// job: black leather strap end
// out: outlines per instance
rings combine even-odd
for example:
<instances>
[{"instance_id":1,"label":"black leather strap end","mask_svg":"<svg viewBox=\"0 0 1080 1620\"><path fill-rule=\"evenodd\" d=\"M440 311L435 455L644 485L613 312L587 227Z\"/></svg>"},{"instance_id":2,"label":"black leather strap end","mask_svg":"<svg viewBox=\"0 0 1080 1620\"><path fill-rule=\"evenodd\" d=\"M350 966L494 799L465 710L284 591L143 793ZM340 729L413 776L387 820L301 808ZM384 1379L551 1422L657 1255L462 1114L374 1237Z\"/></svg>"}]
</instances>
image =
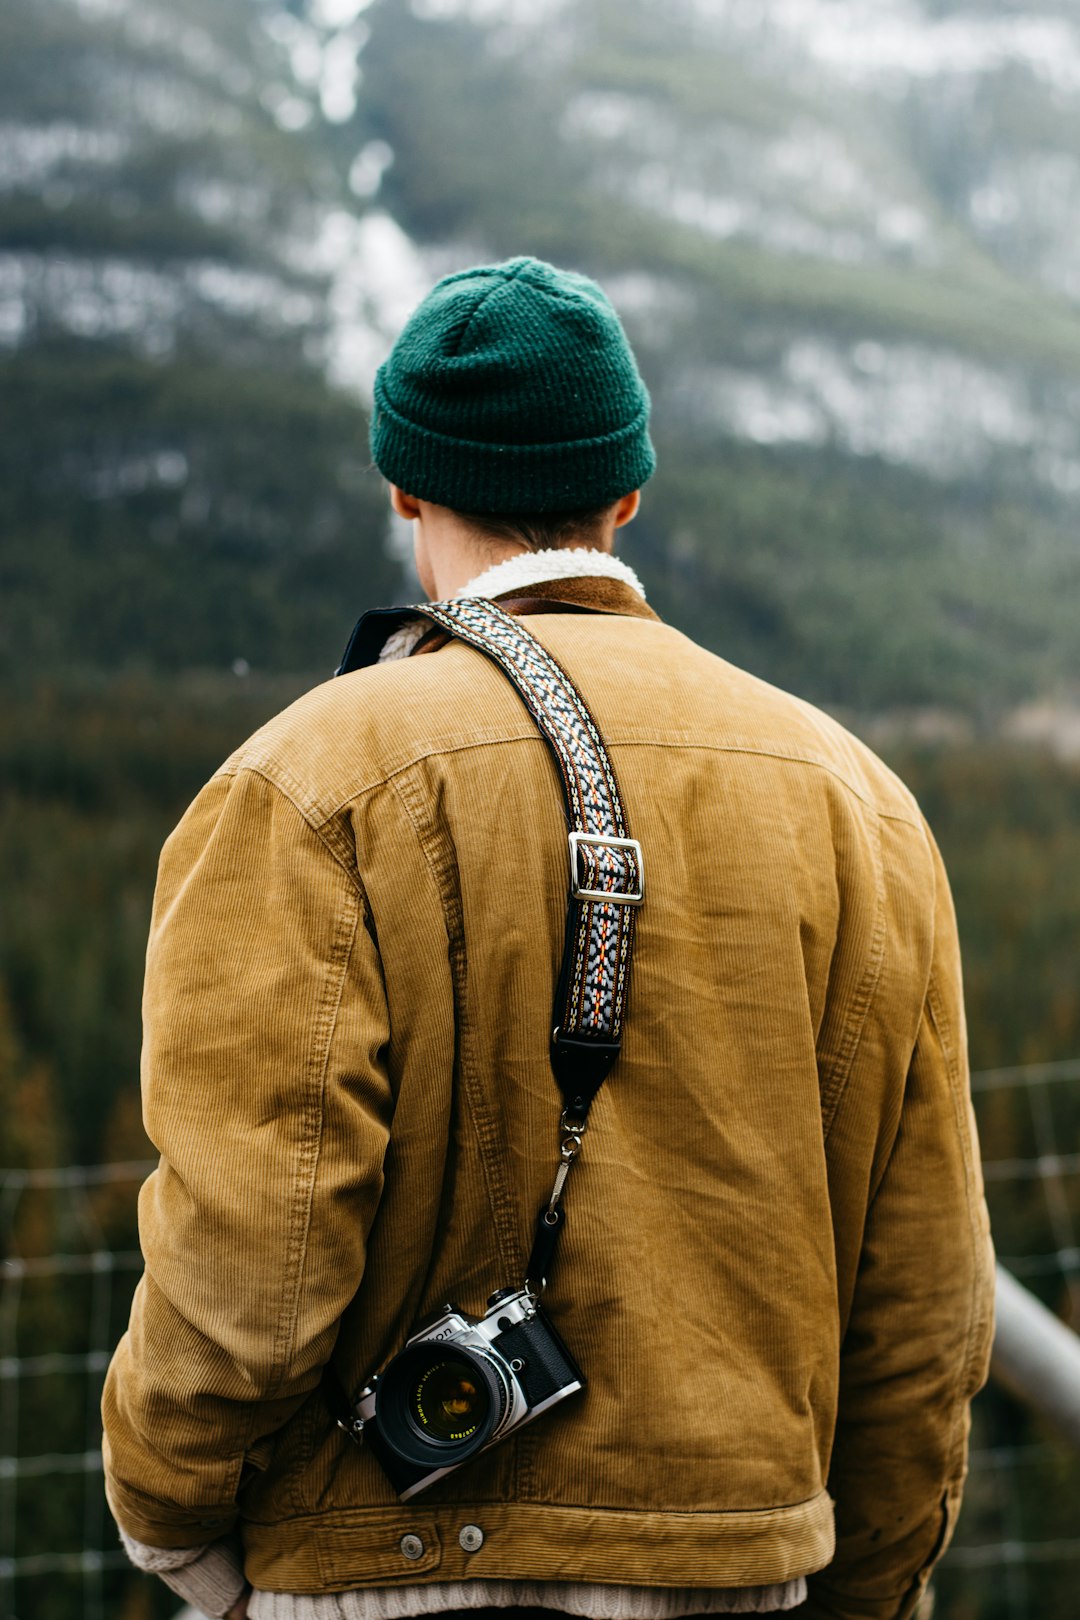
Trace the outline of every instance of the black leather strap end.
<instances>
[{"instance_id":1,"label":"black leather strap end","mask_svg":"<svg viewBox=\"0 0 1080 1620\"><path fill-rule=\"evenodd\" d=\"M354 1423L356 1416L344 1386L330 1364L326 1364L323 1369L321 1380L321 1391L324 1402L334 1420L347 1429Z\"/></svg>"},{"instance_id":2,"label":"black leather strap end","mask_svg":"<svg viewBox=\"0 0 1080 1620\"><path fill-rule=\"evenodd\" d=\"M534 1240L526 1270L526 1278L531 1287L542 1288L550 1273L557 1243L565 1222L565 1210L560 1204L554 1210L542 1209L537 1218Z\"/></svg>"},{"instance_id":3,"label":"black leather strap end","mask_svg":"<svg viewBox=\"0 0 1080 1620\"><path fill-rule=\"evenodd\" d=\"M551 1066L568 1111L584 1120L593 1100L619 1055L622 1043L568 1038L557 1032L553 1037L551 1047Z\"/></svg>"}]
</instances>

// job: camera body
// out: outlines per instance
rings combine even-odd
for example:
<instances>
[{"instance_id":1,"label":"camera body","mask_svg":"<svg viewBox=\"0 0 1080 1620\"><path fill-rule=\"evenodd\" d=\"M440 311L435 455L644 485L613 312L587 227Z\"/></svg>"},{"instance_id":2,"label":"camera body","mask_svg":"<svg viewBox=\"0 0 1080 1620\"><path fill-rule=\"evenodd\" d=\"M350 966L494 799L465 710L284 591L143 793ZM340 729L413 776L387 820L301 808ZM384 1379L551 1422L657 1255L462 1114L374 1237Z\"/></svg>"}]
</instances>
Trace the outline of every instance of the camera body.
<instances>
[{"instance_id":1,"label":"camera body","mask_svg":"<svg viewBox=\"0 0 1080 1620\"><path fill-rule=\"evenodd\" d=\"M475 1318L449 1305L408 1339L400 1353L360 1393L354 1409L363 1435L402 1500L407 1501L490 1446L584 1387L585 1377L534 1298L523 1289L506 1288L490 1296L484 1316Z\"/></svg>"}]
</instances>

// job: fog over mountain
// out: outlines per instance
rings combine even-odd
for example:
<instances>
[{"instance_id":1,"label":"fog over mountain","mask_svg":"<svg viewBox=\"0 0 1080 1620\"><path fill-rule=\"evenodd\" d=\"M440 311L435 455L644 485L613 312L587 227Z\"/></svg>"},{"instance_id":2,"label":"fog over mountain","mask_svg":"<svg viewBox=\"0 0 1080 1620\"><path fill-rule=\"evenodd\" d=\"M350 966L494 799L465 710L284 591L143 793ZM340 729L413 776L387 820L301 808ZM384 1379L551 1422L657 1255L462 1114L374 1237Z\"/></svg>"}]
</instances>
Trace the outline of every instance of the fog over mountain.
<instances>
[{"instance_id":1,"label":"fog over mountain","mask_svg":"<svg viewBox=\"0 0 1080 1620\"><path fill-rule=\"evenodd\" d=\"M12 668L72 646L90 663L323 668L352 609L408 589L389 550L379 482L366 473L364 406L377 360L433 275L473 259L533 251L599 275L625 316L654 395L661 471L627 546L661 612L761 674L853 711L932 702L988 718L1021 701L1075 693L1080 432L1080 24L1071 5L910 0L594 0L171 0L8 0L0 27L0 364L5 372L1 511L5 536L3 649ZM50 619L28 605L44 586L53 592Z\"/></svg>"}]
</instances>

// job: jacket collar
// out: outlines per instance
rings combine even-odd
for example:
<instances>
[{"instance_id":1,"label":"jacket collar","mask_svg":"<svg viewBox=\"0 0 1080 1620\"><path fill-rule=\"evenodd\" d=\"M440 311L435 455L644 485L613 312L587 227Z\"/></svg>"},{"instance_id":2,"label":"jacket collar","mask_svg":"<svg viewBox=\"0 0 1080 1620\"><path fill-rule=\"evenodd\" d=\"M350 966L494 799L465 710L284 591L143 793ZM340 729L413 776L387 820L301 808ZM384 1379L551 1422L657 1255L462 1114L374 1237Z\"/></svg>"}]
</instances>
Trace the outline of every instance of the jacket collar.
<instances>
[{"instance_id":1,"label":"jacket collar","mask_svg":"<svg viewBox=\"0 0 1080 1620\"><path fill-rule=\"evenodd\" d=\"M618 579L589 576L580 576L540 582L533 590L510 591L493 598L505 611L516 616L544 612L595 612L656 620L658 616L639 593L632 587Z\"/></svg>"},{"instance_id":2,"label":"jacket collar","mask_svg":"<svg viewBox=\"0 0 1080 1620\"><path fill-rule=\"evenodd\" d=\"M509 594L516 598L539 595L553 596L551 587L560 582L585 578L617 582L628 587L644 601L645 591L636 573L621 559L608 552L588 547L569 547L528 551L495 564L470 581L457 592L458 597L486 597L497 601Z\"/></svg>"},{"instance_id":3,"label":"jacket collar","mask_svg":"<svg viewBox=\"0 0 1080 1620\"><path fill-rule=\"evenodd\" d=\"M458 597L486 596L515 616L557 612L600 613L657 620L657 614L648 606L638 576L622 560L592 548L573 548L564 551L548 550L515 557L481 573L458 592ZM451 638L412 609L374 611L359 621L337 674L372 664L399 661L418 651L433 652Z\"/></svg>"}]
</instances>

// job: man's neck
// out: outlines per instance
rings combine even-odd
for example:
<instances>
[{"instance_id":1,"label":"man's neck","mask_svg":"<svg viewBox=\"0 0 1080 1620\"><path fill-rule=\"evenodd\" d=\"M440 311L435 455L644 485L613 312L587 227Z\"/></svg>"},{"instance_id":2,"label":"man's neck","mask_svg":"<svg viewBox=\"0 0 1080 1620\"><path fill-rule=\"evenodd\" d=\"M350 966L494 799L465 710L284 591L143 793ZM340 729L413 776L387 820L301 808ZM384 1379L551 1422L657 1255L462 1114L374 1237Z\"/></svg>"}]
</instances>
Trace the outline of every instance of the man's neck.
<instances>
[{"instance_id":1,"label":"man's neck","mask_svg":"<svg viewBox=\"0 0 1080 1620\"><path fill-rule=\"evenodd\" d=\"M456 514L446 513L449 521L441 524L433 536L429 531L418 536L417 562L422 581L434 600L449 600L461 593L472 580L494 568L529 560L538 555L522 542L497 539L479 535L458 520ZM614 541L614 525L610 535L589 536L586 549L597 554L611 553ZM552 549L547 555L560 551L569 553L583 548L570 545Z\"/></svg>"}]
</instances>

